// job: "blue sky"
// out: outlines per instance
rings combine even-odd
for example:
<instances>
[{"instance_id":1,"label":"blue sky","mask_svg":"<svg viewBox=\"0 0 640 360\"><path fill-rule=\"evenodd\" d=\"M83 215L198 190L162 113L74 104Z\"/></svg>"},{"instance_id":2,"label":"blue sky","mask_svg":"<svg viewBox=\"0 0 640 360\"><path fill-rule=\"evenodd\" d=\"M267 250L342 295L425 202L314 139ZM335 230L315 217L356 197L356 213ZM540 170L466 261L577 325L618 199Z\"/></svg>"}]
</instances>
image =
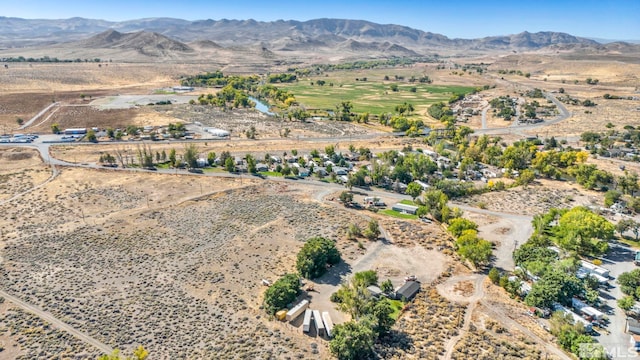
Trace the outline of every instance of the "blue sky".
<instances>
[{"instance_id":1,"label":"blue sky","mask_svg":"<svg viewBox=\"0 0 640 360\"><path fill-rule=\"evenodd\" d=\"M325 17L368 20L379 23L403 25L452 37L471 38L518 33L524 31L560 31L579 36L612 39L640 39L640 0L555 0L469 1L399 0L391 1L363 0L281 1L231 0L157 0L153 1L121 0L98 1L92 0L15 0L2 5L1 16L29 18L62 19L76 16L116 21L153 17L172 17L190 20L213 19L253 19L261 21L284 20L306 20Z\"/></svg>"}]
</instances>

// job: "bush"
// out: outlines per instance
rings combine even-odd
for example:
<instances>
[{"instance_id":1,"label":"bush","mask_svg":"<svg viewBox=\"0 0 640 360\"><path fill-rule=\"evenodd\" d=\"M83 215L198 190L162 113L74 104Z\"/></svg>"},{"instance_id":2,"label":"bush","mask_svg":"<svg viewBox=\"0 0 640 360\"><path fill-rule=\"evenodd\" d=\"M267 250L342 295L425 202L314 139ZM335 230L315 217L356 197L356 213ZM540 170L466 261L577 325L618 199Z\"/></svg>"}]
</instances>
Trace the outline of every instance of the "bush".
<instances>
[{"instance_id":1,"label":"bush","mask_svg":"<svg viewBox=\"0 0 640 360\"><path fill-rule=\"evenodd\" d=\"M488 274L489 279L491 280L493 284L499 284L500 280L500 275L499 271L495 268L491 268L491 269Z\"/></svg>"},{"instance_id":2,"label":"bush","mask_svg":"<svg viewBox=\"0 0 640 360\"><path fill-rule=\"evenodd\" d=\"M477 230L478 226L475 222L464 218L456 218L449 221L449 225L447 229L453 236L458 237L466 230Z\"/></svg>"},{"instance_id":3,"label":"bush","mask_svg":"<svg viewBox=\"0 0 640 360\"><path fill-rule=\"evenodd\" d=\"M341 259L340 254L335 245L334 241L320 237L315 237L308 240L298 254L297 259L296 268L303 277L310 279L316 278L326 273L326 264L337 264Z\"/></svg>"},{"instance_id":4,"label":"bush","mask_svg":"<svg viewBox=\"0 0 640 360\"><path fill-rule=\"evenodd\" d=\"M286 274L269 287L265 293L264 298L264 306L267 313L273 315L279 310L287 307L287 305L294 301L300 292L300 280L296 274Z\"/></svg>"}]
</instances>

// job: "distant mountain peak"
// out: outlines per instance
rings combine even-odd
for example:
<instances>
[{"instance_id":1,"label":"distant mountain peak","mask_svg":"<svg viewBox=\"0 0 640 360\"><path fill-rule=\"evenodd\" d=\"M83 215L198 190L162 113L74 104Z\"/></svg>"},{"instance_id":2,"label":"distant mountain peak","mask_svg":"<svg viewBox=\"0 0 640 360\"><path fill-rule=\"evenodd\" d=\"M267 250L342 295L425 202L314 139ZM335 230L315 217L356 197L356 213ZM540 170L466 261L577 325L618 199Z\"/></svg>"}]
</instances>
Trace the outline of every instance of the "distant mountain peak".
<instances>
[{"instance_id":1,"label":"distant mountain peak","mask_svg":"<svg viewBox=\"0 0 640 360\"><path fill-rule=\"evenodd\" d=\"M128 33L123 33L110 29L81 41L74 43L81 47L95 49L105 48L118 49L127 49L136 50L147 54L162 53L170 51L175 52L190 52L194 50L184 43L171 39L161 34L154 32L144 31L140 31Z\"/></svg>"},{"instance_id":2,"label":"distant mountain peak","mask_svg":"<svg viewBox=\"0 0 640 360\"><path fill-rule=\"evenodd\" d=\"M194 51L187 43L192 43L194 47L201 50L219 47L227 49L254 49L258 47L267 49L264 53L269 56L277 56L277 51L313 51L348 50L351 54L361 52L370 56L380 55L385 56L393 52L405 57L436 52L449 52L472 51L476 53L491 51L536 51L552 46L561 46L565 48L579 47L585 51L598 45L596 41L558 32L549 31L533 32L526 31L516 34L486 37L477 39L460 39L395 24L380 24L364 20L325 18L304 21L282 20L267 22L250 19L243 20L211 19L192 21L169 18L148 18L116 22L79 18L56 20L34 20L0 17L0 47L15 48L72 42L71 46L76 46L93 49L107 48L114 49L135 49L149 54Z\"/></svg>"}]
</instances>

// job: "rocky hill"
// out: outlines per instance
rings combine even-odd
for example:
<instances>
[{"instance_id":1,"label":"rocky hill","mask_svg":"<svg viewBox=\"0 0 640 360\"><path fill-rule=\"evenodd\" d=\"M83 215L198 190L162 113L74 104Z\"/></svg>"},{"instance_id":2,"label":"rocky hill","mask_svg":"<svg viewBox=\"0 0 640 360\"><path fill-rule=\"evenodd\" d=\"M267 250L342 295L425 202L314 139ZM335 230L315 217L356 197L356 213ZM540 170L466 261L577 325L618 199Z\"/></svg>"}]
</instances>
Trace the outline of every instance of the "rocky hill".
<instances>
[{"instance_id":1,"label":"rocky hill","mask_svg":"<svg viewBox=\"0 0 640 360\"><path fill-rule=\"evenodd\" d=\"M194 50L186 44L169 38L163 35L153 32L141 31L130 33L123 33L113 30L108 30L89 38L69 44L71 47L97 49L119 49L136 50L142 53L151 54L160 54L166 52L193 52Z\"/></svg>"},{"instance_id":2,"label":"rocky hill","mask_svg":"<svg viewBox=\"0 0 640 360\"><path fill-rule=\"evenodd\" d=\"M249 53L255 49L263 55L272 58L285 57L293 52L310 54L327 53L341 54L343 58L359 56L373 57L380 56L417 56L438 53L462 54L500 51L517 52L575 48L583 52L591 50L603 52L603 45L593 40L557 32L523 33L474 39L453 39L443 35L392 24L381 24L360 20L338 19L318 19L301 22L292 20L265 22L250 20L207 20L191 21L169 18L152 18L115 22L78 18L59 20L34 20L0 17L0 50L4 49L3 53L17 54L18 49L42 47L46 49L66 49L69 54L83 53L83 49L97 55L100 49L108 50L109 57L118 57L118 51L126 51L129 57L132 51L148 57L179 58L188 54L191 59L202 58L223 52L242 51ZM640 46L625 44L617 45L616 52L638 52Z\"/></svg>"}]
</instances>

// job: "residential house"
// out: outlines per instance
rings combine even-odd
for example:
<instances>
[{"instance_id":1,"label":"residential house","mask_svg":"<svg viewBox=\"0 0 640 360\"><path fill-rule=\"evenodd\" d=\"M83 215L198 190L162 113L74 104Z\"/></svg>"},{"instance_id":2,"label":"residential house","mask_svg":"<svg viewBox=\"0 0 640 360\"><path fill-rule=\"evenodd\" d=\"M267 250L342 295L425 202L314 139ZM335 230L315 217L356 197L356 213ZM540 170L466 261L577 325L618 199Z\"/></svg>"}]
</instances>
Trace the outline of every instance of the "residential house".
<instances>
[{"instance_id":1,"label":"residential house","mask_svg":"<svg viewBox=\"0 0 640 360\"><path fill-rule=\"evenodd\" d=\"M263 163L257 163L256 166L256 171L261 172L265 172L269 171L269 166Z\"/></svg>"},{"instance_id":2,"label":"residential house","mask_svg":"<svg viewBox=\"0 0 640 360\"><path fill-rule=\"evenodd\" d=\"M408 281L396 291L396 299L403 299L407 301L411 300L420 290L421 284L417 281Z\"/></svg>"},{"instance_id":3,"label":"residential house","mask_svg":"<svg viewBox=\"0 0 640 360\"><path fill-rule=\"evenodd\" d=\"M396 203L396 204L392 206L392 210L402 213L404 213L413 215L417 214L418 206L409 205L400 203Z\"/></svg>"}]
</instances>

